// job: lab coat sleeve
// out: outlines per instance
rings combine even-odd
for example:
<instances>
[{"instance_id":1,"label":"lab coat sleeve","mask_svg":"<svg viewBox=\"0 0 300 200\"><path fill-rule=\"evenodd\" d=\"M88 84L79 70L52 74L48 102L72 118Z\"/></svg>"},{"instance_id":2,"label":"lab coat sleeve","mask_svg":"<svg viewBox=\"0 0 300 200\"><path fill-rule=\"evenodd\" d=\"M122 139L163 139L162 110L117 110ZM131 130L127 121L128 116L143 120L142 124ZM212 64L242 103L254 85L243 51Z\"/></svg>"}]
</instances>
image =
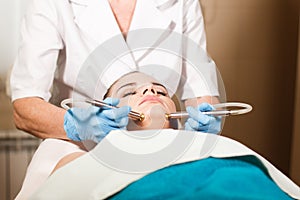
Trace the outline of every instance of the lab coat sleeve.
<instances>
[{"instance_id":1,"label":"lab coat sleeve","mask_svg":"<svg viewBox=\"0 0 300 200\"><path fill-rule=\"evenodd\" d=\"M51 95L50 91L53 81L59 51L63 48L63 43L58 30L58 23L59 19L56 12L54 1L48 0L33 0L29 6L22 22L20 44L16 60L13 67L10 82L11 80L11 85L12 101L20 98L29 97L39 97L47 101L50 99Z\"/></svg>"},{"instance_id":2,"label":"lab coat sleeve","mask_svg":"<svg viewBox=\"0 0 300 200\"><path fill-rule=\"evenodd\" d=\"M183 33L187 36L202 48L206 50L206 36L205 29L204 20L201 8L199 2L194 0L186 0L184 1L183 10L183 14L184 18L183 23Z\"/></svg>"},{"instance_id":3,"label":"lab coat sleeve","mask_svg":"<svg viewBox=\"0 0 300 200\"><path fill-rule=\"evenodd\" d=\"M183 33L184 37L188 38L184 46L183 51L184 60L183 64L181 85L183 85L181 97L183 99L205 96L219 96L217 78L217 72L216 66L213 60L208 56L206 48L206 37L204 21L201 8L199 2L194 0L185 0L183 7Z\"/></svg>"}]
</instances>

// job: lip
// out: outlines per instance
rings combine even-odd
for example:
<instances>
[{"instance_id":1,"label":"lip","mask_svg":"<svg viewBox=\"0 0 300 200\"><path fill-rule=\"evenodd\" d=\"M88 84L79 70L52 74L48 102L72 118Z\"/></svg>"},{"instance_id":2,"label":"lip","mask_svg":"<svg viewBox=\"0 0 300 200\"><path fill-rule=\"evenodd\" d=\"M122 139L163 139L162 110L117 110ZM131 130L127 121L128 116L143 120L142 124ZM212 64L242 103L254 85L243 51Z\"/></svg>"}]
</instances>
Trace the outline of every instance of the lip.
<instances>
[{"instance_id":1,"label":"lip","mask_svg":"<svg viewBox=\"0 0 300 200\"><path fill-rule=\"evenodd\" d=\"M147 97L146 95L138 105L140 105L146 102L157 102L162 103L161 99L157 97L152 95L148 95Z\"/></svg>"}]
</instances>

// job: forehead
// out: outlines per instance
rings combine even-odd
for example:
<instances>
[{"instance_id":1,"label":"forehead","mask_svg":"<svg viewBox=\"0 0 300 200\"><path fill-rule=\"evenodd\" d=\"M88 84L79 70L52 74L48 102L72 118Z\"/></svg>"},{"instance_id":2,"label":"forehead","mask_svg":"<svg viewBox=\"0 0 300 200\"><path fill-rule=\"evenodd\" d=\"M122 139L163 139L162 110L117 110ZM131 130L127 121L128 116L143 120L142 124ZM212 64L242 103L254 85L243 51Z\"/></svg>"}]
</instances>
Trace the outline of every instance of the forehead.
<instances>
[{"instance_id":1,"label":"forehead","mask_svg":"<svg viewBox=\"0 0 300 200\"><path fill-rule=\"evenodd\" d=\"M131 83L135 83L137 85L145 84L147 83L151 83L155 82L156 83L160 83L157 80L150 76L142 73L136 72L135 73L131 73L126 75L122 77L116 82L112 88L114 90L119 88L127 84Z\"/></svg>"}]
</instances>

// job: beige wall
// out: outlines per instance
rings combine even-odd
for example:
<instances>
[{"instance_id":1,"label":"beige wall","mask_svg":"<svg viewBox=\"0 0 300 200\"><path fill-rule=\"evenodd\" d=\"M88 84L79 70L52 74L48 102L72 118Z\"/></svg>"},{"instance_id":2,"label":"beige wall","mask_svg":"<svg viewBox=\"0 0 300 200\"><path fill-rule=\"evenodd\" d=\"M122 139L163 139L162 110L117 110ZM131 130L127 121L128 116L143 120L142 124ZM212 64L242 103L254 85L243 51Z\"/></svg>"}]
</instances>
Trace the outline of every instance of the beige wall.
<instances>
[{"instance_id":1,"label":"beige wall","mask_svg":"<svg viewBox=\"0 0 300 200\"><path fill-rule=\"evenodd\" d=\"M6 95L5 93L0 91L0 130L8 130L15 129L14 122L13 124L12 107L10 101L10 100Z\"/></svg>"},{"instance_id":2,"label":"beige wall","mask_svg":"<svg viewBox=\"0 0 300 200\"><path fill-rule=\"evenodd\" d=\"M243 0L200 0L203 7L206 23L208 42L208 50L210 54L215 60L222 75L225 84L228 101L243 101L251 104L255 107L252 113L242 116L230 117L226 119L223 135L227 135L240 141L252 148L265 157L286 174L288 174L289 170L292 132L293 124L294 86L297 56L297 33L298 17L296 0L253 0L249 1Z\"/></svg>"}]
</instances>

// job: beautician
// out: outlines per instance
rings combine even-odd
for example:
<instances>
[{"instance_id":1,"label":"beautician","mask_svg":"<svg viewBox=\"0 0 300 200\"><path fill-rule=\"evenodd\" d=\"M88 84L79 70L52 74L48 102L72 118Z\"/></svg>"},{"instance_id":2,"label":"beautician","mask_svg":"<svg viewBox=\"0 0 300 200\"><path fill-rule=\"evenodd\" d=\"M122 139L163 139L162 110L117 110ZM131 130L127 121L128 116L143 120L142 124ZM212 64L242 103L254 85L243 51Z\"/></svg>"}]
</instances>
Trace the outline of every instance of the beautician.
<instances>
[{"instance_id":1,"label":"beautician","mask_svg":"<svg viewBox=\"0 0 300 200\"><path fill-rule=\"evenodd\" d=\"M130 33L135 30L164 30L181 34L186 36L199 46L206 54L206 40L203 17L198 0L165 0L159 1L149 0L32 0L22 23L21 32L21 42L11 76L11 86L15 125L20 129L40 138L53 138L68 140L80 141L91 136L85 135L75 138L73 134L66 132L67 128L63 125L71 122L65 116L66 111L50 102L59 102L63 99L72 96L76 86L77 78L83 64L91 53L99 46L115 36L121 35L117 40L116 51L122 46L131 51L135 41ZM136 55L128 56L122 61L118 63L119 70L114 72L114 80L126 73L136 70L127 66L147 66L155 64L169 66L177 72L186 74L186 81L174 80L175 84L168 84L183 88L189 86L198 98L197 103L206 102L213 104L217 101L218 91L217 87L215 65L211 59L204 57L208 64L206 71L208 77L203 85L209 85L209 90L201 88L195 78L190 76L194 74L192 68L181 58L172 56L168 57L158 51L153 54L150 49L141 56ZM197 113L188 121L192 122L185 129L193 129L208 132L207 120L203 123L200 111L208 108L195 107ZM181 98L187 100L193 96L184 93ZM217 118L211 117L209 123L219 123ZM166 76L165 81L171 81L170 76ZM122 116L127 116L128 111L124 111ZM123 67L121 63L125 63Z\"/></svg>"}]
</instances>

